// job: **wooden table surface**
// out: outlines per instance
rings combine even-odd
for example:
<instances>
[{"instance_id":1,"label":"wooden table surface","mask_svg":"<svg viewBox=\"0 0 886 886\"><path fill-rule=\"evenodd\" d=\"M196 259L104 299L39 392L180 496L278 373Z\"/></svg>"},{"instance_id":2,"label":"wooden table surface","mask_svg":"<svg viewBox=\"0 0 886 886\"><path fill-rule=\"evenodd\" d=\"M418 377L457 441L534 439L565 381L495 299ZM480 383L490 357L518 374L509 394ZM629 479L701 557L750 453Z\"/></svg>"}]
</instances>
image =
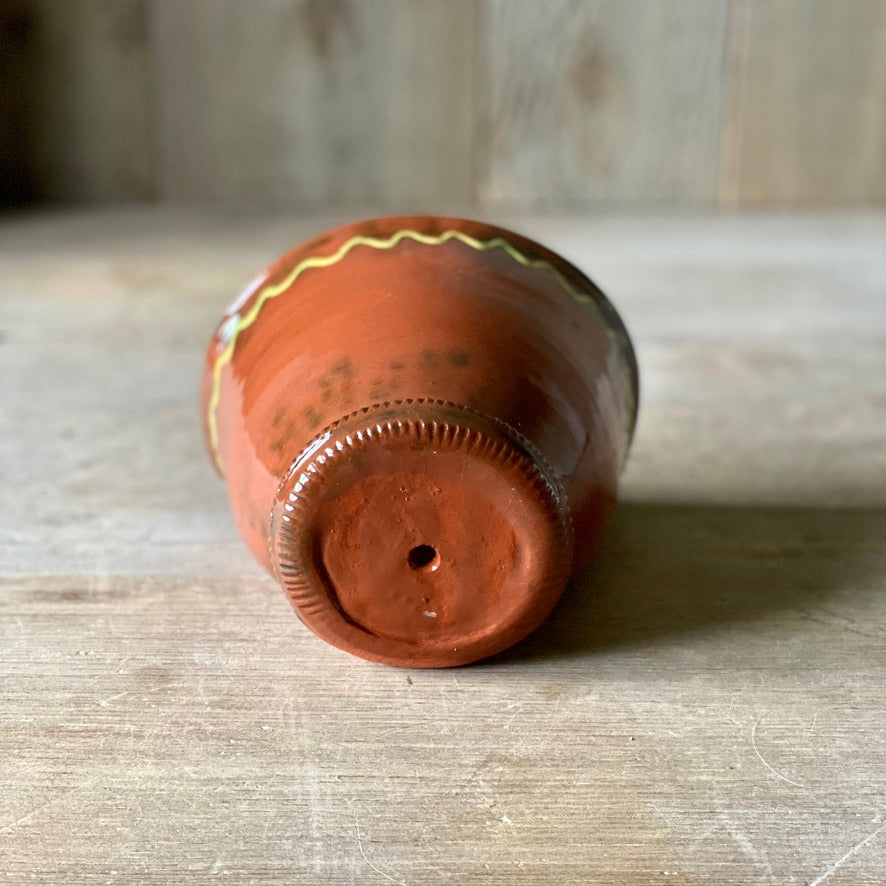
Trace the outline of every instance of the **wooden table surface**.
<instances>
[{"instance_id":1,"label":"wooden table surface","mask_svg":"<svg viewBox=\"0 0 886 886\"><path fill-rule=\"evenodd\" d=\"M490 662L457 670L405 671L365 663L324 645L299 624L281 590L255 566L235 534L223 489L204 452L198 424L197 387L204 345L238 287L285 248L343 218L263 218L156 209L7 217L0 222L0 882L62 884L829 884L886 884L886 218L883 214L713 217L498 218L571 256L608 291L637 339L643 391L639 425L616 516L596 560L572 586L551 621L526 643Z\"/></svg>"}]
</instances>

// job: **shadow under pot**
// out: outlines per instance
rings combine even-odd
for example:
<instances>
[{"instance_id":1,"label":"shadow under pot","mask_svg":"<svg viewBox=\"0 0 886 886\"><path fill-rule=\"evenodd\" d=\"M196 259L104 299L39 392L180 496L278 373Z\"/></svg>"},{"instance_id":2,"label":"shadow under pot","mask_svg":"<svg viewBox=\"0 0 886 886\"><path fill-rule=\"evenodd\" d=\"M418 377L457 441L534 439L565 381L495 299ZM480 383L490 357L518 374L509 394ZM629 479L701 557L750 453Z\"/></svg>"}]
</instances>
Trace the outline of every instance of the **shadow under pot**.
<instances>
[{"instance_id":1,"label":"shadow under pot","mask_svg":"<svg viewBox=\"0 0 886 886\"><path fill-rule=\"evenodd\" d=\"M587 558L611 508L635 422L638 384L634 353L623 324L607 299L591 281L559 255L516 233L475 221L431 216L374 219L339 228L295 248L256 278L231 307L208 346L201 400L209 452L226 482L238 528L255 557L283 586L304 624L327 642L363 658L399 666L438 667L462 665L499 652L525 637L546 619L571 576Z\"/></svg>"}]
</instances>

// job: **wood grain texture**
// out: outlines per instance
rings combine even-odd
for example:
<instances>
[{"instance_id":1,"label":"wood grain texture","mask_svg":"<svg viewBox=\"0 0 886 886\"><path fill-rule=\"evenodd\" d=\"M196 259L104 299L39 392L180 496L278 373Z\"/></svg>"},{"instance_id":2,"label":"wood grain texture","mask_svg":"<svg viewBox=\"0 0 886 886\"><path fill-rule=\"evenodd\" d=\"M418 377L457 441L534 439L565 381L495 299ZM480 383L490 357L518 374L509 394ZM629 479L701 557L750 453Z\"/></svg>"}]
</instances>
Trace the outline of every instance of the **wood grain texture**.
<instances>
[{"instance_id":1,"label":"wood grain texture","mask_svg":"<svg viewBox=\"0 0 886 886\"><path fill-rule=\"evenodd\" d=\"M495 219L547 242L580 263L613 297L637 340L643 383L640 423L616 518L598 554L541 632L492 662L453 671L407 672L364 663L324 645L299 624L281 590L253 564L235 535L222 488L202 447L196 394L203 347L229 298L252 273L288 246L341 218L239 219L159 210L0 219L0 806L0 882L50 884L527 884L847 884L873 886L886 880L886 373L885 216Z\"/></svg>"},{"instance_id":2,"label":"wood grain texture","mask_svg":"<svg viewBox=\"0 0 886 886\"><path fill-rule=\"evenodd\" d=\"M23 144L34 197L45 200L95 203L149 199L153 194L153 160L150 134L146 23L146 0L77 0L61 3L50 0L30 0L14 4L18 10L16 27L24 38L18 52L8 63L14 68L20 63L26 65L28 114L21 124L26 133Z\"/></svg>"},{"instance_id":3,"label":"wood grain texture","mask_svg":"<svg viewBox=\"0 0 886 886\"><path fill-rule=\"evenodd\" d=\"M878 0L848 0L838 3L820 0L798 3L791 0L732 0L727 110L723 130L723 163L720 193L723 205L870 204L886 200L886 5Z\"/></svg>"},{"instance_id":4,"label":"wood grain texture","mask_svg":"<svg viewBox=\"0 0 886 886\"><path fill-rule=\"evenodd\" d=\"M476 144L477 194L483 205L558 208L581 208L602 203L689 206L711 205L715 200L727 15L727 0L704 3L622 3L617 0L558 0L541 4L525 0L483 0L478 27L478 84L480 88Z\"/></svg>"},{"instance_id":5,"label":"wood grain texture","mask_svg":"<svg viewBox=\"0 0 886 886\"><path fill-rule=\"evenodd\" d=\"M636 3L602 0L449 0L445 3L379 0L7 0L0 17L0 201L159 201L289 208L362 207L403 212L475 206L487 210L584 210L601 206L706 207L882 204L886 197L886 5L879 0L685 0Z\"/></svg>"},{"instance_id":6,"label":"wood grain texture","mask_svg":"<svg viewBox=\"0 0 886 886\"><path fill-rule=\"evenodd\" d=\"M471 0L417 4L404 0L367 3L350 0L272 0L257 6L230 0L155 0L153 7L157 117L160 132L162 195L169 200L216 200L296 207L376 205L405 208L465 202L470 194L471 115Z\"/></svg>"}]
</instances>

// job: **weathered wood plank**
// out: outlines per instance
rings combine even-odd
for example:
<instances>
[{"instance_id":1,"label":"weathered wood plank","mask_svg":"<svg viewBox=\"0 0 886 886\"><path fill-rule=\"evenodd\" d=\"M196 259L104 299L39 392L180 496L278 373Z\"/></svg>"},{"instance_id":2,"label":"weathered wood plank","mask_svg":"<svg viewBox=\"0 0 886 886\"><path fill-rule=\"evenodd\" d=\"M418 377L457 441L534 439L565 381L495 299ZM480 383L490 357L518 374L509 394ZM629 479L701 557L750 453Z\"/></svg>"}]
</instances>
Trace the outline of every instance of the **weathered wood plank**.
<instances>
[{"instance_id":1,"label":"weathered wood plank","mask_svg":"<svg viewBox=\"0 0 886 886\"><path fill-rule=\"evenodd\" d=\"M783 0L733 0L730 33L728 96L724 121L723 163L719 197L724 205L872 204L886 200L886 4L873 0L787 2Z\"/></svg>"},{"instance_id":2,"label":"weathered wood plank","mask_svg":"<svg viewBox=\"0 0 886 886\"><path fill-rule=\"evenodd\" d=\"M478 118L476 143L477 193L483 205L571 209L600 204L710 205L715 198L727 4L724 0L706 3L622 3L617 0L534 2L530 0L483 0L478 28Z\"/></svg>"},{"instance_id":3,"label":"weathered wood plank","mask_svg":"<svg viewBox=\"0 0 886 886\"><path fill-rule=\"evenodd\" d=\"M19 63L27 65L27 115L20 124L26 129L20 148L28 152L22 162L30 178L31 197L51 201L70 201L83 203L146 200L154 194L152 142L149 118L146 0L77 0L61 3L50 0L34 0L28 4L18 3L17 31L21 36ZM6 62L11 66L18 56L14 55Z\"/></svg>"},{"instance_id":4,"label":"weathered wood plank","mask_svg":"<svg viewBox=\"0 0 886 886\"><path fill-rule=\"evenodd\" d=\"M0 156L0 200L213 202L294 208L340 206L390 211L464 207L582 209L594 206L875 205L886 198L886 8L879 0L722 0L624 4L614 0L452 0L446 4L405 0L114 0L10 0L0 14Z\"/></svg>"},{"instance_id":5,"label":"weathered wood plank","mask_svg":"<svg viewBox=\"0 0 886 886\"><path fill-rule=\"evenodd\" d=\"M251 563L236 536L200 438L196 388L203 346L229 296L266 260L333 221L327 218L248 221L156 210L0 221L0 876L11 884L366 884L697 884L849 882L874 886L886 875L886 706L882 695L886 672L886 376L884 215L716 218L500 219L563 250L590 272L616 300L637 340L644 382L640 424L617 516L597 556L547 625L525 644L491 662L455 671L407 672L364 663L325 646L298 623L281 591Z\"/></svg>"},{"instance_id":6,"label":"weathered wood plank","mask_svg":"<svg viewBox=\"0 0 886 886\"><path fill-rule=\"evenodd\" d=\"M471 0L417 4L404 0L363 3L350 0L274 0L259 5L228 0L157 0L152 4L162 195L173 200L214 200L303 207L346 205L407 208L466 202L471 194Z\"/></svg>"}]
</instances>

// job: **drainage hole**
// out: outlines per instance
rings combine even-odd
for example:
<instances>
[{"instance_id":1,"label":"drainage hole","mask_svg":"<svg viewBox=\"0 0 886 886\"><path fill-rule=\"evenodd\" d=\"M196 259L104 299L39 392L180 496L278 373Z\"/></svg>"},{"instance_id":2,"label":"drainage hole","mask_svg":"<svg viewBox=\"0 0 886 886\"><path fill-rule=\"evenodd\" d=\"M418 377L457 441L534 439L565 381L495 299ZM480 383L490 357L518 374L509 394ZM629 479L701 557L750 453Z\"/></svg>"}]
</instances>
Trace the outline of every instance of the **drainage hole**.
<instances>
[{"instance_id":1,"label":"drainage hole","mask_svg":"<svg viewBox=\"0 0 886 886\"><path fill-rule=\"evenodd\" d=\"M414 547L410 550L407 557L407 561L409 565L413 570L425 572L433 572L440 566L440 556L437 550L433 546L425 544L421 544Z\"/></svg>"}]
</instances>

